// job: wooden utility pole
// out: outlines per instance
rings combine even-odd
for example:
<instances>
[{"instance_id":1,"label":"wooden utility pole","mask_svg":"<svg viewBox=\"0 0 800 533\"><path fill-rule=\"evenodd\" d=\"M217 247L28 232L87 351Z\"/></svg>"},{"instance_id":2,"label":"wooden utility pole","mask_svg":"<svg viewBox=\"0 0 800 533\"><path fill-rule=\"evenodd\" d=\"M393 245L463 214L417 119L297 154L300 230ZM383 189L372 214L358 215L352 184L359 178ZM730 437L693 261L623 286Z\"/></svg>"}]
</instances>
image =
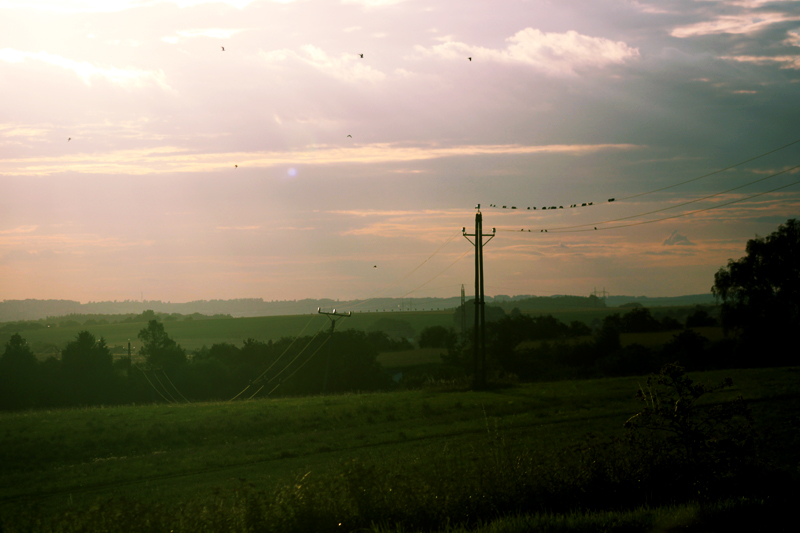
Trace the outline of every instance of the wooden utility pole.
<instances>
[{"instance_id":1,"label":"wooden utility pole","mask_svg":"<svg viewBox=\"0 0 800 533\"><path fill-rule=\"evenodd\" d=\"M484 237L488 237L486 244L495 236L497 230L493 228L492 234L482 234L482 215L480 211L480 204L476 205L475 234L467 234L465 226L461 229L463 236L475 246L475 317L474 340L474 388L486 388L486 355L485 332L485 311L484 288L483 253ZM470 241L469 237L475 237L475 242Z\"/></svg>"},{"instance_id":2,"label":"wooden utility pole","mask_svg":"<svg viewBox=\"0 0 800 533\"><path fill-rule=\"evenodd\" d=\"M318 314L326 315L331 321L331 326L329 342L330 342L327 357L325 374L322 395L326 394L329 371L332 341L334 331L337 318L331 318L336 317L346 318L352 316L352 312L342 313L337 313L335 308L330 312L322 312L318 307Z\"/></svg>"}]
</instances>

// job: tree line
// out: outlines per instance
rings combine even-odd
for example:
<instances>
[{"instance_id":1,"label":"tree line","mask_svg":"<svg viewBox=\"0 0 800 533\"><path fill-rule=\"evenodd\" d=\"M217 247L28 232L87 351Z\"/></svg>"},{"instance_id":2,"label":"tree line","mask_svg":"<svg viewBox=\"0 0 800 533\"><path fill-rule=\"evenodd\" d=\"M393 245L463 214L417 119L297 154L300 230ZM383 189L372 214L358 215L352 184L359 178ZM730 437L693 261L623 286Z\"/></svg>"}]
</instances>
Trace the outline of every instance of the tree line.
<instances>
[{"instance_id":1,"label":"tree line","mask_svg":"<svg viewBox=\"0 0 800 533\"><path fill-rule=\"evenodd\" d=\"M716 273L711 291L721 302L719 321L709 312L710 308L699 306L681 322L672 316L654 317L650 310L637 304L628 312L609 315L592 329L580 322L564 323L550 315L529 316L514 308L508 316L500 307L486 306L487 365L493 377L511 376L524 380L549 380L644 374L656 372L666 364L678 362L690 371L742 367L790 366L800 363L800 352L793 347L796 343L795 333L800 325L800 224L793 218L766 237L757 237L748 241L745 256L737 260L732 259ZM467 375L473 370L472 330L460 337L454 328L439 327L424 329L420 336L420 345L447 349L442 358L446 366L437 370L425 369L441 379ZM659 331L677 331L668 342L656 349L636 343L623 346L619 336L624 333L645 333ZM712 342L692 328L719 325L720 321L726 334L724 339ZM460 325L464 311L469 321L474 313L474 300L454 313L454 321Z\"/></svg>"},{"instance_id":2,"label":"tree line","mask_svg":"<svg viewBox=\"0 0 800 533\"><path fill-rule=\"evenodd\" d=\"M229 400L244 390L240 398L328 393L374 390L388 387L392 381L377 362L378 351L397 344L384 333L351 330L300 337L263 342L247 338L240 347L225 342L204 347L191 357L167 332L162 322L152 318L138 335L141 342L140 355L145 360L137 362L125 357L114 359L104 339L95 337L90 331L82 331L60 351L60 358L51 357L40 363L19 332L12 335L0 357L0 409L10 410L37 407L56 407L132 403L213 401Z\"/></svg>"},{"instance_id":3,"label":"tree line","mask_svg":"<svg viewBox=\"0 0 800 533\"><path fill-rule=\"evenodd\" d=\"M83 330L55 356L40 363L19 332L12 334L0 356L0 409L14 409L161 401L171 402L225 400L237 397L300 395L390 388L394 382L376 360L380 352L411 348L408 329L388 318L381 328L397 330L394 339L382 330L361 331L353 330L266 342L246 339L241 347L224 342L204 348L192 357L166 333L164 323L146 312L147 324L140 332L142 362L137 363L126 357L114 359L105 340ZM658 319L644 306L607 316L594 329L577 320L567 324L550 315L533 316L514 310L507 316L502 309L486 306L489 367L494 376L512 375L523 380L550 380L654 373L665 364L677 362L689 370L798 364L798 351L793 347L795 331L800 324L800 225L793 218L769 236L748 241L745 255L717 271L711 292L722 300L720 319L728 337L713 343L692 328L718 324L707 308L697 307L682 323L670 315ZM459 336L454 328L436 327L423 329L418 341L420 347L443 348L442 365L431 371L442 377L467 377L472 370L473 352L470 335ZM672 339L656 350L636 343L622 346L620 334L677 330ZM413 386L415 379L406 379L406 385ZM460 311L453 315L460 322Z\"/></svg>"}]
</instances>

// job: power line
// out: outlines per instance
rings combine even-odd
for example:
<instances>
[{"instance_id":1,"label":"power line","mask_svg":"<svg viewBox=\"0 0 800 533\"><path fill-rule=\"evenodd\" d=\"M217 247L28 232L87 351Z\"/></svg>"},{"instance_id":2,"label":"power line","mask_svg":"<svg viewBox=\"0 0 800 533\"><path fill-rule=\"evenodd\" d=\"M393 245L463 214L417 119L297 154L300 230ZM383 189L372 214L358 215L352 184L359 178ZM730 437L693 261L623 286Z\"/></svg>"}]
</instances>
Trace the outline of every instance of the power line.
<instances>
[{"instance_id":1,"label":"power line","mask_svg":"<svg viewBox=\"0 0 800 533\"><path fill-rule=\"evenodd\" d=\"M800 164L765 177L744 184L730 189L670 206L619 218L577 225L549 228L539 231L558 233L562 233L575 228L592 227L596 230L596 226L640 217L681 207L694 203L722 195L772 178L800 168ZM505 229L500 230L516 232L518 230ZM780 187L767 192L778 190L784 187ZM594 231L589 228L582 231ZM667 218L657 220L663 220L676 217L667 217ZM695 212L703 211L708 209L694 211ZM616 227L628 227L618 225ZM760 196L758 194L751 197Z\"/></svg>"},{"instance_id":2,"label":"power line","mask_svg":"<svg viewBox=\"0 0 800 533\"><path fill-rule=\"evenodd\" d=\"M158 382L161 386L162 388L172 400L176 403L178 403L176 399L175 398L163 384L158 376L157 372L154 372L153 375Z\"/></svg>"},{"instance_id":3,"label":"power line","mask_svg":"<svg viewBox=\"0 0 800 533\"><path fill-rule=\"evenodd\" d=\"M431 254L429 256L413 269L381 290L375 293L368 298L355 304L350 308L354 309L360 307L373 300L393 287L397 285L409 277L443 249L449 243L458 236L458 233L454 233Z\"/></svg>"},{"instance_id":4,"label":"power line","mask_svg":"<svg viewBox=\"0 0 800 533\"><path fill-rule=\"evenodd\" d=\"M164 370L162 368L162 373L163 373L165 377L173 388L178 394L182 398L188 403L192 403L187 399L182 394L175 386Z\"/></svg>"},{"instance_id":5,"label":"power line","mask_svg":"<svg viewBox=\"0 0 800 533\"><path fill-rule=\"evenodd\" d=\"M732 169L772 154L796 144L800 143L800 138L791 142L745 160L691 179L686 180L667 186L617 198L610 198L605 202L584 202L580 204L571 204L568 208L585 207L618 201L622 201L647 195L666 190L700 180ZM536 207L523 209L509 204L510 205L503 205L501 209L506 209L524 211L536 210ZM563 205L544 206L541 210L564 209ZM500 209L497 204L489 204L489 207Z\"/></svg>"},{"instance_id":6,"label":"power line","mask_svg":"<svg viewBox=\"0 0 800 533\"><path fill-rule=\"evenodd\" d=\"M625 200L658 192L689 183L732 169L779 151L796 144L800 142L800 138L782 146L743 161L698 177L683 181L676 184L661 188L620 198L619 200Z\"/></svg>"},{"instance_id":7,"label":"power line","mask_svg":"<svg viewBox=\"0 0 800 533\"><path fill-rule=\"evenodd\" d=\"M275 387L269 391L268 395L275 391L278 388L287 380L290 378L298 371L318 353L321 348L330 340L330 336L324 340L316 350L300 365L290 374L279 383Z\"/></svg>"},{"instance_id":8,"label":"power line","mask_svg":"<svg viewBox=\"0 0 800 533\"><path fill-rule=\"evenodd\" d=\"M403 298L419 290L432 281L437 278L457 263L471 251L468 249L452 263L443 270L437 274L421 285L410 291L401 296L400 298Z\"/></svg>"},{"instance_id":9,"label":"power line","mask_svg":"<svg viewBox=\"0 0 800 533\"><path fill-rule=\"evenodd\" d=\"M324 330L325 324L323 324L323 327L316 333L305 347L286 365L273 377L266 381L266 384L268 384L277 378L290 367L292 363L298 359L304 352L313 342L319 334Z\"/></svg>"},{"instance_id":10,"label":"power line","mask_svg":"<svg viewBox=\"0 0 800 533\"><path fill-rule=\"evenodd\" d=\"M250 382L245 388L227 402L230 402L234 400L247 390L249 389L252 384L256 382L270 370L289 350L294 344L302 335L303 333L311 323L314 319L316 317L312 315L311 319L309 321L304 327L298 335L292 341L289 345L280 356L271 363L267 369L263 371L260 375Z\"/></svg>"},{"instance_id":11,"label":"power line","mask_svg":"<svg viewBox=\"0 0 800 533\"><path fill-rule=\"evenodd\" d=\"M601 228L597 228L597 230L608 230L647 224L653 223L686 216L701 212L708 211L761 196L795 185L800 184L800 180L794 182L766 191L742 198L737 199L710 207L662 218L652 220ZM578 232L595 231L591 229L577 229L573 230L555 231L552 233Z\"/></svg>"},{"instance_id":12,"label":"power line","mask_svg":"<svg viewBox=\"0 0 800 533\"><path fill-rule=\"evenodd\" d=\"M168 403L173 403L168 399L154 386L152 382L148 377L144 370L143 370L137 365L132 365L134 366L141 371L148 382L155 391Z\"/></svg>"}]
</instances>

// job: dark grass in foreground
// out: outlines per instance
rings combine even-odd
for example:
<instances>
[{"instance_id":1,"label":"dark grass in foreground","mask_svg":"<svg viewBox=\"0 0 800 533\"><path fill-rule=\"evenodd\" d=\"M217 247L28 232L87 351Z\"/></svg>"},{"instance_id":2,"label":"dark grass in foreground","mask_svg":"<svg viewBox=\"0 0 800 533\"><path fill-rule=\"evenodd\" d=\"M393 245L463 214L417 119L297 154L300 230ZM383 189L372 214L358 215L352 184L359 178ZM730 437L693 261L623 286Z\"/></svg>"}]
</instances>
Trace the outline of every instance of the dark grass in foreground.
<instances>
[{"instance_id":1,"label":"dark grass in foreground","mask_svg":"<svg viewBox=\"0 0 800 533\"><path fill-rule=\"evenodd\" d=\"M699 450L699 455L673 453L677 448L660 446L664 439L618 439L620 424L643 406L632 401L637 379L547 384L562 397L540 398L531 387L486 393L450 393L423 397L410 394L401 408L377 423L384 409L405 399L397 394L289 400L272 403L277 422L285 412L284 424L251 424L236 425L238 409L224 409L230 422L224 438L231 439L247 427L293 434L303 440L325 425L326 417L312 417L327 402L338 402L326 439L330 459L272 485L241 480L226 488L201 494L186 490L161 501L125 496L97 497L55 512L44 500L20 499L0 510L6 531L351 531L363 528L387 531L423 531L471 528L483 531L525 531L535 527L551 531L649 531L655 527L667 530L691 524L690 531L729 530L740 515L757 525L779 524L770 518L787 514L794 504L779 488L797 485L797 373L781 369L735 372L734 379L746 385L737 391L751 401L756 425L748 426L728 389L707 395L711 400L693 412L703 418L713 409L730 414L731 431L706 439L703 435L682 441ZM409 432L429 430L431 441L440 443L412 453L391 439L375 443L379 452L365 459L334 453L332 447L357 448L359 438L348 442L340 426L367 422L370 417L376 434L396 434L398 426ZM195 447L167 439L176 464L171 468L192 471L209 452L219 460L251 448L209 446ZM89 427L78 434L66 457L50 457L50 473L65 472L54 465L69 463L80 453L80 439L104 438ZM577 413L583 414L582 426L604 435L589 440L557 433L559 426L575 422ZM200 422L210 406L179 411L184 429ZM596 418L587 407L593 402L614 404ZM617 390L624 385L628 392L620 398L602 395L605 389ZM536 415L547 417L554 410L564 418L536 424ZM5 476L3 493L9 498L15 491ZM720 381L721 373L705 374L700 381ZM105 410L76 413L90 420ZM64 479L55 485L69 491L71 479ZM539 442L549 434L556 442L545 447ZM176 461L189 452L197 463ZM17 482L36 482L17 471ZM39 450L38 459L29 456L27 461L44 459L49 451ZM358 422L341 423L350 411ZM44 443L46 425L35 435ZM103 474L86 470L84 480ZM642 416L645 424L664 419ZM625 397L628 408L618 414ZM146 446L146 438L131 445ZM19 424L22 414L10 417ZM582 396L576 405L567 401Z\"/></svg>"}]
</instances>

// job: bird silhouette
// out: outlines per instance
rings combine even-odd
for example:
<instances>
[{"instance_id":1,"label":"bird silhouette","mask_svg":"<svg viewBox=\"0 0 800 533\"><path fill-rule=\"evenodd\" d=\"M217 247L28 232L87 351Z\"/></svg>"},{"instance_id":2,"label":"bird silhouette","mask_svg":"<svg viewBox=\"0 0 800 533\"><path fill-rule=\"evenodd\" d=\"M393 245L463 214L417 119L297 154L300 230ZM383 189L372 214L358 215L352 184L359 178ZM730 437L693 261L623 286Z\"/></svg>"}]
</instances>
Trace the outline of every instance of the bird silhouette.
<instances>
[{"instance_id":1,"label":"bird silhouette","mask_svg":"<svg viewBox=\"0 0 800 533\"><path fill-rule=\"evenodd\" d=\"M349 135L348 133L347 137L352 138L352 135Z\"/></svg>"},{"instance_id":2,"label":"bird silhouette","mask_svg":"<svg viewBox=\"0 0 800 533\"><path fill-rule=\"evenodd\" d=\"M469 61L472 61L472 57L468 57Z\"/></svg>"},{"instance_id":3,"label":"bird silhouette","mask_svg":"<svg viewBox=\"0 0 800 533\"><path fill-rule=\"evenodd\" d=\"M377 265L374 265L373 268L377 268Z\"/></svg>"},{"instance_id":4,"label":"bird silhouette","mask_svg":"<svg viewBox=\"0 0 800 533\"><path fill-rule=\"evenodd\" d=\"M238 164L235 164L235 168L238 168Z\"/></svg>"},{"instance_id":5,"label":"bird silhouette","mask_svg":"<svg viewBox=\"0 0 800 533\"><path fill-rule=\"evenodd\" d=\"M362 54L359 54L361 59L362 57L363 59L364 55L363 52Z\"/></svg>"},{"instance_id":6,"label":"bird silhouette","mask_svg":"<svg viewBox=\"0 0 800 533\"><path fill-rule=\"evenodd\" d=\"M69 137L68 140L68 142L71 141L71 137Z\"/></svg>"},{"instance_id":7,"label":"bird silhouette","mask_svg":"<svg viewBox=\"0 0 800 533\"><path fill-rule=\"evenodd\" d=\"M224 46L221 47L222 51L226 51L225 50Z\"/></svg>"}]
</instances>

